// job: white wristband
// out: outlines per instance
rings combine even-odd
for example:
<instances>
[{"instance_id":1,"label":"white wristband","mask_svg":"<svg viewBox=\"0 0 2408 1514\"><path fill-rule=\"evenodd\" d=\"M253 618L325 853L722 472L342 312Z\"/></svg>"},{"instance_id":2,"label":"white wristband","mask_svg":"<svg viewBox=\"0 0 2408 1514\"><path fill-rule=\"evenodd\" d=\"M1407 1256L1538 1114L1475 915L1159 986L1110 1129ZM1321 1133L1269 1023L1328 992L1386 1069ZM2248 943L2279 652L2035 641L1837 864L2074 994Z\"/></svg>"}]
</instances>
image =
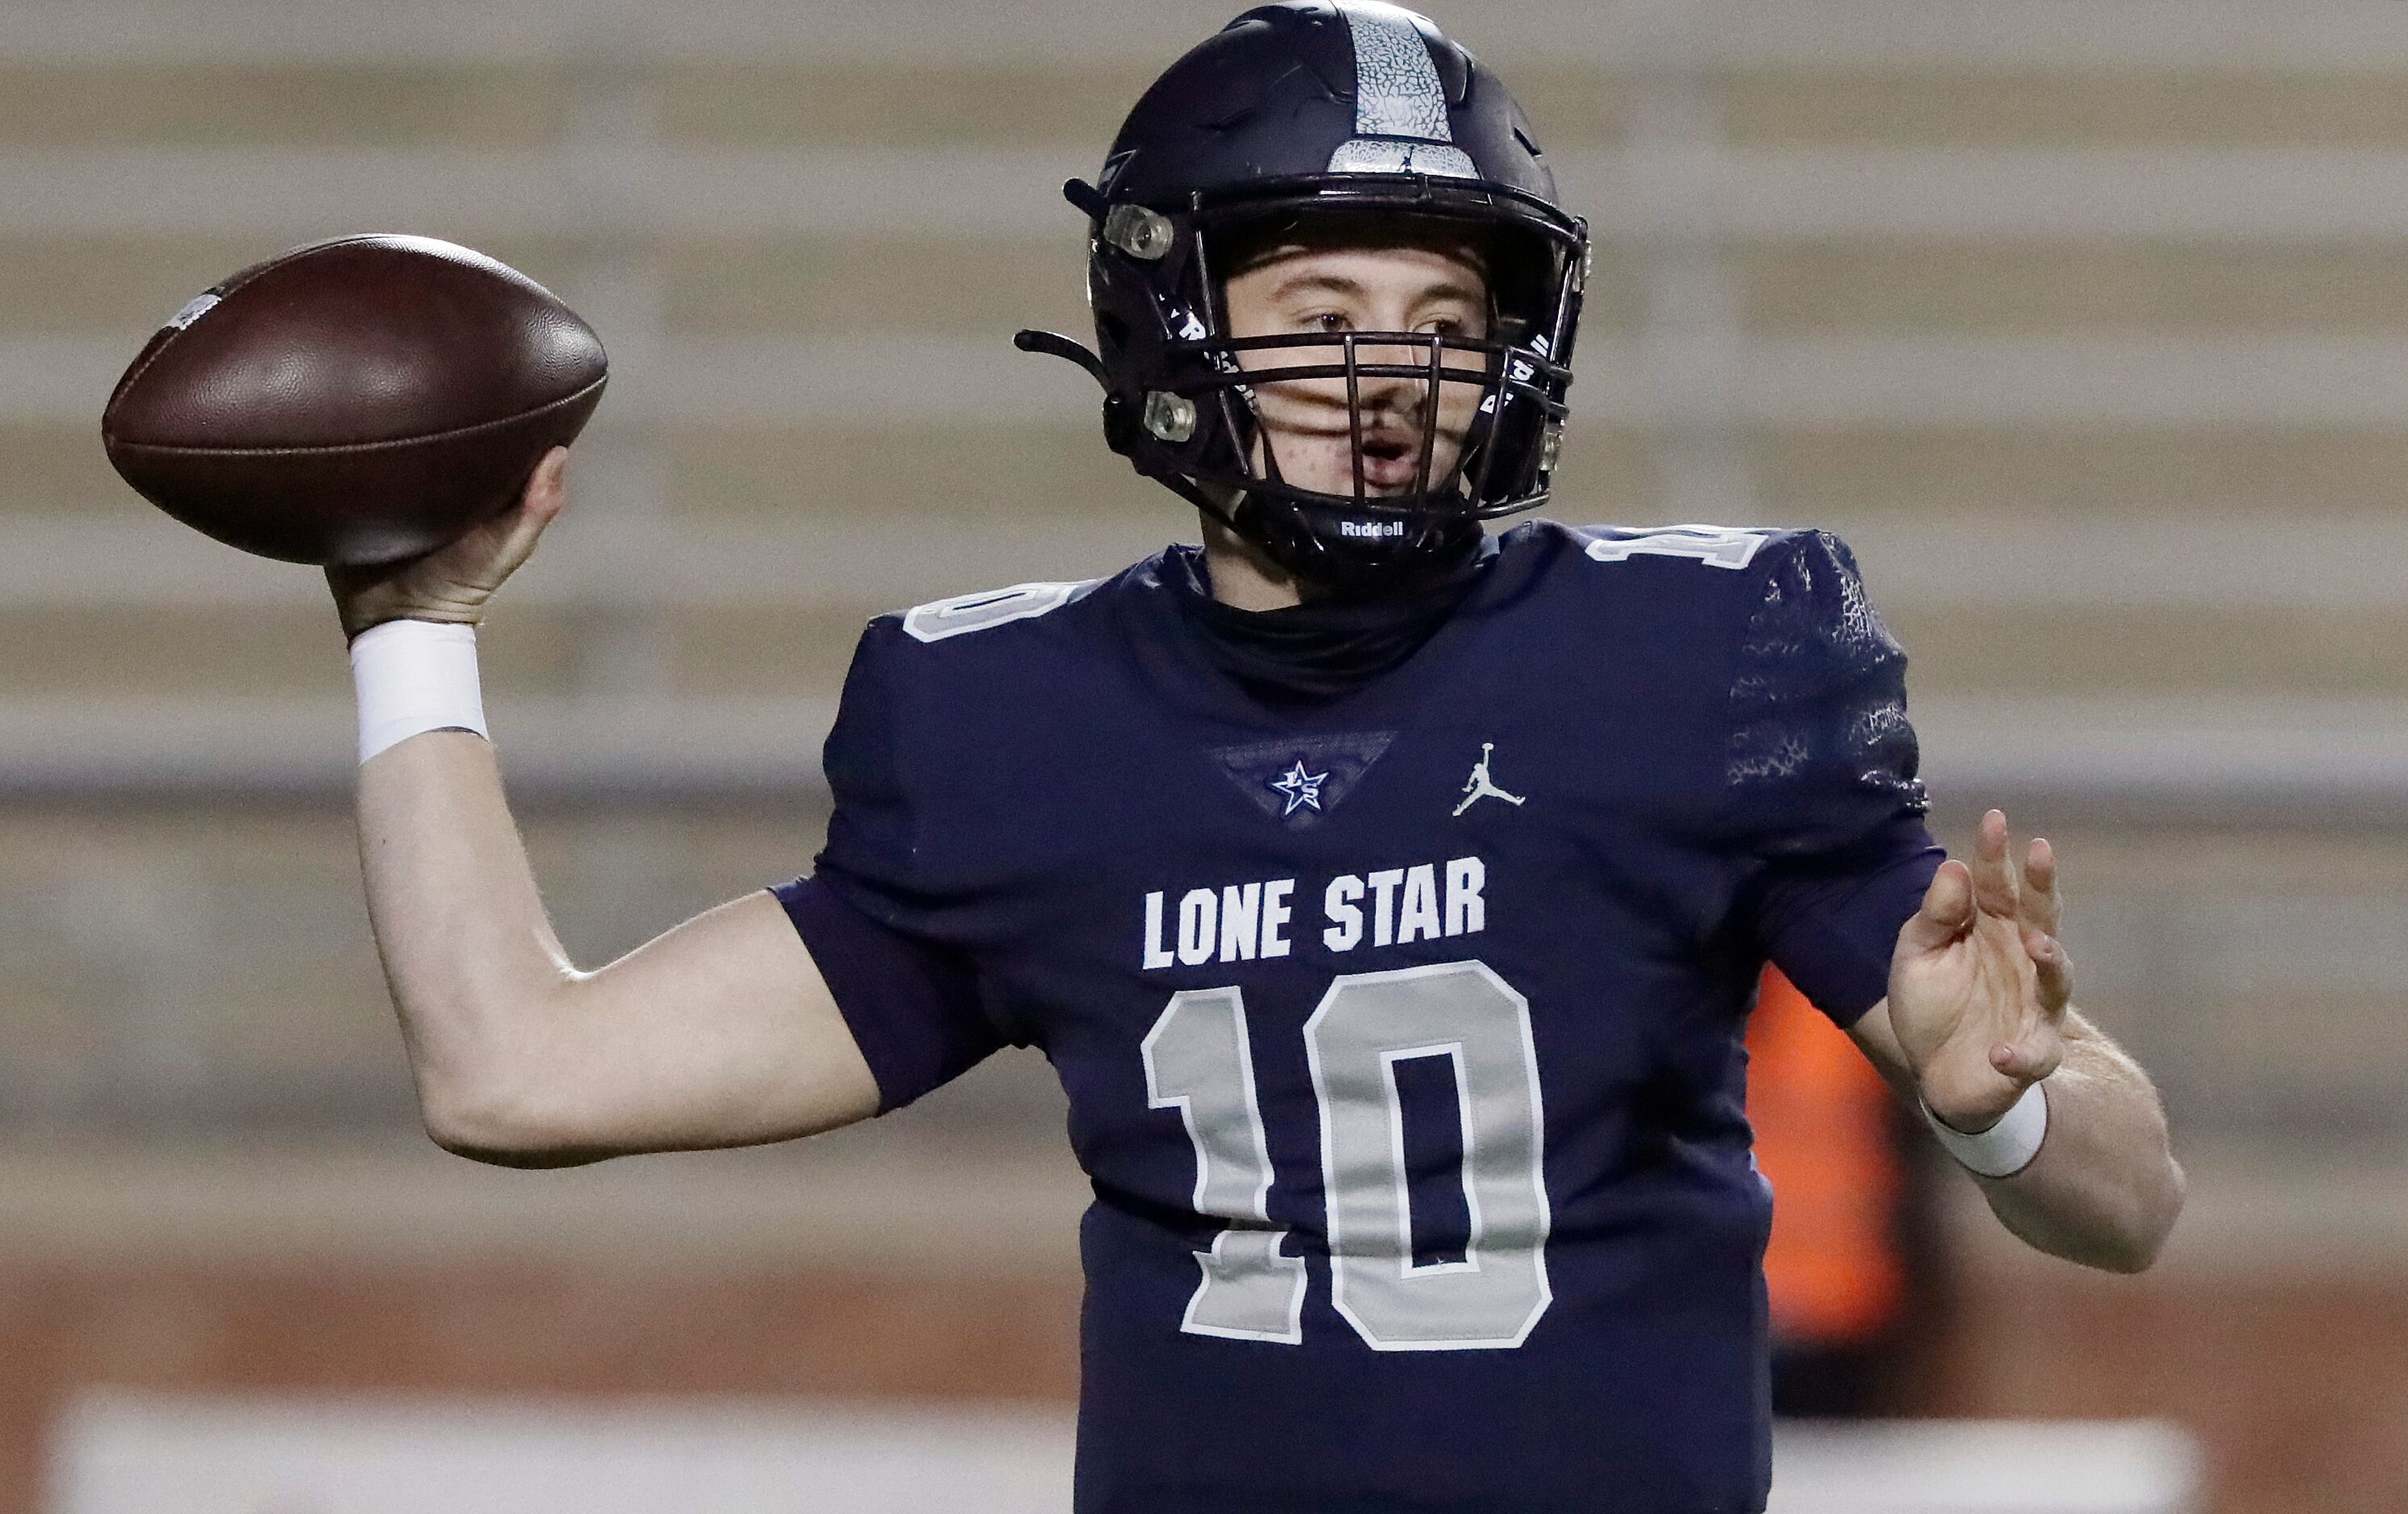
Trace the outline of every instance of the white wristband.
<instances>
[{"instance_id":1,"label":"white wristband","mask_svg":"<svg viewBox=\"0 0 2408 1514\"><path fill-rule=\"evenodd\" d=\"M471 625L403 619L380 623L360 634L349 647L358 705L359 759L362 764L414 735L439 729L463 729L488 736L482 707L474 630Z\"/></svg>"},{"instance_id":2,"label":"white wristband","mask_svg":"<svg viewBox=\"0 0 2408 1514\"><path fill-rule=\"evenodd\" d=\"M1992 1178L2011 1177L2028 1165L2042 1146L2048 1125L2048 1105L2044 1081L2032 1083L1993 1126L1978 1134L1966 1134L1946 1125L1924 1105L1922 1112L1941 1143L1959 1164L1977 1175Z\"/></svg>"}]
</instances>

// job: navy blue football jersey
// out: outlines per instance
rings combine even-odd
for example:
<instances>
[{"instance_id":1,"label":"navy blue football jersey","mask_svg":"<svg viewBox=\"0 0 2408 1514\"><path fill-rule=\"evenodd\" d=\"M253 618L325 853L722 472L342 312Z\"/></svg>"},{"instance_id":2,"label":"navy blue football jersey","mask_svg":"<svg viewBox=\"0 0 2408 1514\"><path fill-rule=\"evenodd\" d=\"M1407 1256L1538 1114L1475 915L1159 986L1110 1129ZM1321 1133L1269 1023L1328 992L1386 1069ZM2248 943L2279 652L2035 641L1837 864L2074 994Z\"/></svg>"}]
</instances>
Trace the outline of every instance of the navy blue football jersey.
<instances>
[{"instance_id":1,"label":"navy blue football jersey","mask_svg":"<svg viewBox=\"0 0 2408 1514\"><path fill-rule=\"evenodd\" d=\"M780 889L892 1107L923 1094L1007 1043L1040 1047L1068 1093L1070 1138L1096 1195L1084 1219L1083 1391L1076 1491L1080 1514L1378 1509L1739 1514L1762 1508L1770 1478L1762 1254L1771 1207L1744 1121L1744 1022L1768 958L1843 1023L1883 997L1893 940L1937 868L1903 697L1903 654L1868 605L1845 547L1820 532L1573 529L1538 522L1498 537L1464 600L1412 657L1346 695L1307 706L1263 704L1208 654L1197 550L1178 547L1104 581L1022 586L879 619L862 638L825 755L836 807L815 876Z\"/></svg>"}]
</instances>

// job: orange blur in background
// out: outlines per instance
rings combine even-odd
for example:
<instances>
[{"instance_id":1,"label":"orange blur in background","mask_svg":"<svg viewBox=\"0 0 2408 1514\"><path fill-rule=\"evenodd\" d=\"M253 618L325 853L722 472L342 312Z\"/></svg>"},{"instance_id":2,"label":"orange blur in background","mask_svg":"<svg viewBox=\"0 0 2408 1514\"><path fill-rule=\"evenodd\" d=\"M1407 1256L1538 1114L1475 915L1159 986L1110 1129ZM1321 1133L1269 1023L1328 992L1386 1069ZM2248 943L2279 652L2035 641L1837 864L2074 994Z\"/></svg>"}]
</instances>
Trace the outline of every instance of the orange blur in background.
<instances>
[{"instance_id":1,"label":"orange blur in background","mask_svg":"<svg viewBox=\"0 0 2408 1514\"><path fill-rule=\"evenodd\" d=\"M1899 1323L1907 1297L1898 1223L1907 1178L1896 1143L1892 1094L1862 1052L1775 969L1767 967L1749 1031L1749 1116L1755 1131L1756 1164L1775 1191L1774 1221L1765 1264L1775 1335L1786 1345L1843 1347L1878 1339Z\"/></svg>"}]
</instances>

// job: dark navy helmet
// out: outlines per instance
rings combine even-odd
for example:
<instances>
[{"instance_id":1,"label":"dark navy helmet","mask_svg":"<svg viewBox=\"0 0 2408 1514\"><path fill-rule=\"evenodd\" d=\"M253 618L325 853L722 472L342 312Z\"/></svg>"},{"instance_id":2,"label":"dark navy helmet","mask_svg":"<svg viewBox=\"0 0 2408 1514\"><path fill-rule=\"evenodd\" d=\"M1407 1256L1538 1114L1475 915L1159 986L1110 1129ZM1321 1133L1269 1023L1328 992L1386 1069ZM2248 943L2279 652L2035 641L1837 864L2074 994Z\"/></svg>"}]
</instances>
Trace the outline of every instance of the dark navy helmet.
<instances>
[{"instance_id":1,"label":"dark navy helmet","mask_svg":"<svg viewBox=\"0 0 2408 1514\"><path fill-rule=\"evenodd\" d=\"M1341 590L1374 588L1462 558L1478 540L1481 521L1543 503L1560 442L1588 247L1586 222L1564 211L1526 117L1495 75L1418 13L1369 0L1291 0L1250 10L1174 64L1140 98L1113 143L1098 183L1070 182L1065 194L1091 219L1089 293L1098 338L1095 352L1050 333L1023 332L1021 346L1079 360L1103 383L1108 444L1305 579ZM1385 245L1403 236L1465 247L1487 273L1490 307L1484 335L1356 332L1233 337L1223 300L1234 257L1287 242ZM1319 493L1283 479L1257 413L1257 390L1282 381L1344 379L1353 412L1354 489ZM1420 463L1410 488L1366 489L1360 385L1419 384ZM1441 410L1469 419L1445 468L1434 467Z\"/></svg>"}]
</instances>

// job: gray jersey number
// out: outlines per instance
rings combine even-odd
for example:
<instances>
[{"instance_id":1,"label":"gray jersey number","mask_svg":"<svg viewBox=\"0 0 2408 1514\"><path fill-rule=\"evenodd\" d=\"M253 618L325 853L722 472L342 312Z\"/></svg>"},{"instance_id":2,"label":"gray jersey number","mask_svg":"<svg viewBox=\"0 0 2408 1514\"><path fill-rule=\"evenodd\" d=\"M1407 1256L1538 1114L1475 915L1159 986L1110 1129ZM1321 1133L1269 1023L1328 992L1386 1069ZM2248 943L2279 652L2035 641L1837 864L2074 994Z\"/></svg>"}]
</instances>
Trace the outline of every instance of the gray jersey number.
<instances>
[{"instance_id":1,"label":"gray jersey number","mask_svg":"<svg viewBox=\"0 0 2408 1514\"><path fill-rule=\"evenodd\" d=\"M1543 1253L1552 1220L1542 1179L1542 1110L1526 1000L1482 963L1465 962L1338 977L1303 1029L1320 1118L1334 1306L1370 1347L1386 1351L1498 1349L1520 1346L1552 1300ZM1199 1334L1297 1343L1305 1277L1303 1261L1279 1254L1283 1232L1268 1226L1270 1175L1240 992L1234 988L1175 994L1141 1047L1153 1107L1179 1107L1197 1155L1197 1211L1229 1221L1209 1252L1197 1253L1204 1276L1182 1327ZM1438 1055L1453 1062L1470 1233L1462 1260L1416 1264L1396 1064Z\"/></svg>"},{"instance_id":2,"label":"gray jersey number","mask_svg":"<svg viewBox=\"0 0 2408 1514\"><path fill-rule=\"evenodd\" d=\"M1285 1231L1268 1224L1268 1200L1272 1180L1240 989L1231 988L1178 993L1140 1045L1151 1108L1178 1107L1198 1160L1194 1209L1228 1221L1208 1252L1197 1253L1204 1277L1186 1311L1182 1329L1195 1334L1296 1344L1301 1341L1300 1316L1307 1277L1305 1261L1280 1253Z\"/></svg>"},{"instance_id":3,"label":"gray jersey number","mask_svg":"<svg viewBox=\"0 0 2408 1514\"><path fill-rule=\"evenodd\" d=\"M917 641L932 643L1007 623L1044 615L1082 596L1096 580L1025 583L999 590L976 593L922 604L906 612L902 619L903 629Z\"/></svg>"},{"instance_id":4,"label":"gray jersey number","mask_svg":"<svg viewBox=\"0 0 2408 1514\"><path fill-rule=\"evenodd\" d=\"M1585 550L1588 558L1601 563L1627 562L1635 556L1649 555L1690 558L1710 566L1732 570L1744 569L1774 533L1760 529L1690 524L1633 531L1612 530L1592 541Z\"/></svg>"},{"instance_id":5,"label":"gray jersey number","mask_svg":"<svg viewBox=\"0 0 2408 1514\"><path fill-rule=\"evenodd\" d=\"M1542 1109L1526 1000L1482 963L1465 962L1340 977L1303 1029L1320 1114L1335 1307L1374 1349L1387 1350L1509 1348L1520 1345L1552 1299L1543 1253L1552 1218L1542 1181ZM1452 1058L1461 1122L1462 1180L1471 1221L1465 1259L1416 1266L1395 1064L1425 1055Z\"/></svg>"}]
</instances>

